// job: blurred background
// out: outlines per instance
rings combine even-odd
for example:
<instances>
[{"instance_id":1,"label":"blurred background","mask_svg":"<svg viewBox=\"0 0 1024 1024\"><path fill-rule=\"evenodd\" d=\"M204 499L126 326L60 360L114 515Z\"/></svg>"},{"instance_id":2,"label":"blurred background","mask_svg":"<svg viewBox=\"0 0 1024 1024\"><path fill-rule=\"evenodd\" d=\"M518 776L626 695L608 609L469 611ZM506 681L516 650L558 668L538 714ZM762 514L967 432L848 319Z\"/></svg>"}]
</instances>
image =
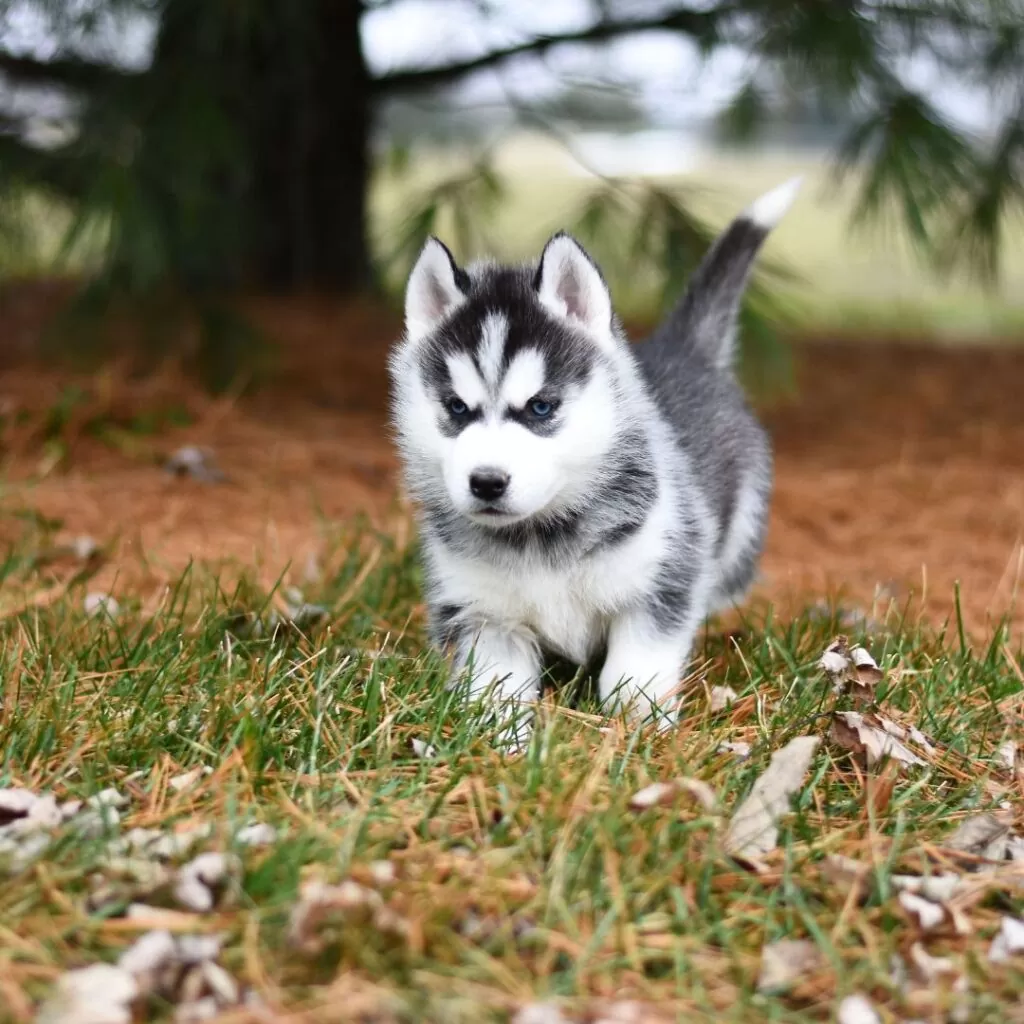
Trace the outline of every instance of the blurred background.
<instances>
[{"instance_id":1,"label":"blurred background","mask_svg":"<svg viewBox=\"0 0 1024 1024\"><path fill-rule=\"evenodd\" d=\"M620 312L638 337L676 299L711 238L747 201L798 172L807 176L801 199L768 244L745 309L742 372L777 441L780 475L761 591L774 602L840 600L862 615L891 600L945 614L959 580L967 617L978 629L1016 605L1024 514L1024 4L1012 0L244 0L0 0L0 447L3 453L1 538L13 543L28 531L87 536L116 550L105 586L156 592L191 558L256 563L269 576L313 558L333 524L362 513L381 529L405 529L386 425L385 351L399 331L403 279L427 233L439 234L463 261L484 254L531 260L554 229L575 231L607 271Z\"/></svg>"}]
</instances>

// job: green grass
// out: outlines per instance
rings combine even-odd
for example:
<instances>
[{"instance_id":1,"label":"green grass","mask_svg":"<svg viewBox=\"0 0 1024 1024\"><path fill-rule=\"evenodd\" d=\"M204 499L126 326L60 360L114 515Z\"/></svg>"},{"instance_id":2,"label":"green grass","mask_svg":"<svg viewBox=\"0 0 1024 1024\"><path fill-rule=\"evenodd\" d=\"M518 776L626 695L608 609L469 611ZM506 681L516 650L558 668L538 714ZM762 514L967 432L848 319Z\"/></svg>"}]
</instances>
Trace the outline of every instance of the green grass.
<instances>
[{"instance_id":1,"label":"green grass","mask_svg":"<svg viewBox=\"0 0 1024 1024\"><path fill-rule=\"evenodd\" d=\"M287 630L255 636L251 623L275 606L275 597L244 581L226 590L198 566L154 607L120 593L123 611L115 621L89 619L81 612L83 581L43 604L54 583L29 555L39 533L29 527L0 568L0 782L80 799L112 785L130 797L119 830L210 824L214 831L199 849L230 850L238 826L260 820L278 828L279 840L265 849L239 851L243 866L239 891L180 927L225 934L222 964L289 1020L501 1021L533 999L557 998L571 1015L624 997L658 1005L670 1020L829 1021L841 995L862 991L897 1019L940 1019L941 992L918 984L902 995L891 974L891 957L906 954L916 934L895 903L890 876L939 869L935 848L963 817L1007 800L1022 815L1020 787L994 759L997 748L1019 727L1020 663L1000 633L992 644L972 648L953 623L943 634L897 619L867 643L887 674L876 695L885 715L924 730L940 750L925 768L867 771L826 740L819 751L761 875L731 861L722 849L723 823L781 744L799 734L826 734L832 709L852 706L834 694L816 664L836 625L810 616L786 623L760 613L731 638L711 630L696 657L707 686L730 685L739 697L725 712L711 712L704 684L693 683L686 720L671 734L634 731L585 702L575 709L549 699L532 746L521 758L503 759L443 685L443 665L425 650L416 553L369 533L345 534L307 597L329 610L314 636ZM0 1021L20 1024L62 970L113 958L137 936L122 914L130 900L175 906L166 893L142 894L104 858L111 835L82 838L71 824L59 829L45 854L0 884ZM969 937L926 937L928 951L961 959L970 981L971 1021L1016 1020L1024 959L996 968L984 956L1001 914L1022 914L1024 892L996 881L964 905L976 929ZM381 898L403 923L397 934L361 917L328 924L314 953L288 942L288 919L304 877L371 882L382 859L395 868ZM825 964L792 995L766 996L755 991L761 946L780 937L807 937L822 950ZM628 809L629 796L653 780L699 776L714 786L724 813L711 814L685 802L638 812ZM856 858L870 868L862 906L822 873L822 857L837 852ZM201 764L214 773L176 793L167 780ZM718 751L721 742L752 743L748 761ZM437 747L433 761L416 756L413 739Z\"/></svg>"}]
</instances>

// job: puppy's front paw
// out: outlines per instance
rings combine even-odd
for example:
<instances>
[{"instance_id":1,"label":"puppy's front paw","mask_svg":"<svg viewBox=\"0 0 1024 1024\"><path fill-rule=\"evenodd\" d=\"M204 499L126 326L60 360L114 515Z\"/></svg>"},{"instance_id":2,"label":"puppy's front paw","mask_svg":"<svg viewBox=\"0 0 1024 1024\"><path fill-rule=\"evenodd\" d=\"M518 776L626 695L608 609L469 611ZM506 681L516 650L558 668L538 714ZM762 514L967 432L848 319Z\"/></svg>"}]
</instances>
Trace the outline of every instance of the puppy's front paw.
<instances>
[{"instance_id":1,"label":"puppy's front paw","mask_svg":"<svg viewBox=\"0 0 1024 1024\"><path fill-rule=\"evenodd\" d=\"M659 729L667 729L674 725L678 718L679 671L674 661L670 664L658 663L637 653L629 659L630 664L610 659L602 672L599 685L605 709L611 713L625 712L631 722L638 725L656 723Z\"/></svg>"}]
</instances>

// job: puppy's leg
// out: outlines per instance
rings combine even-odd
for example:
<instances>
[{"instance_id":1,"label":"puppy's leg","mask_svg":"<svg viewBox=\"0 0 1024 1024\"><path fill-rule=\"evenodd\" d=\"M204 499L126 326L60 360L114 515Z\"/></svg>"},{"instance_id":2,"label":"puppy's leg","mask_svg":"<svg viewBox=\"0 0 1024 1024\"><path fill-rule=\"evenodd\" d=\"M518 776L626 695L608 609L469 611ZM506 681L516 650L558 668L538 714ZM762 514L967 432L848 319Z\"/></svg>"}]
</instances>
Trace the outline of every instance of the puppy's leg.
<instances>
[{"instance_id":1,"label":"puppy's leg","mask_svg":"<svg viewBox=\"0 0 1024 1024\"><path fill-rule=\"evenodd\" d=\"M502 727L499 736L499 744L508 750L519 750L528 743L533 724L533 709L527 705L539 698L542 661L536 642L530 634L485 624L474 631L467 629L457 642L453 681L464 679L468 672L468 695L473 702L483 698L493 703Z\"/></svg>"},{"instance_id":2,"label":"puppy's leg","mask_svg":"<svg viewBox=\"0 0 1024 1024\"><path fill-rule=\"evenodd\" d=\"M657 721L659 728L667 728L678 719L677 693L703 613L703 605L695 608L691 605L669 625L665 623L655 609L643 607L625 612L613 620L609 634L607 658L599 679L601 701L611 710L625 708L631 719L637 722Z\"/></svg>"}]
</instances>

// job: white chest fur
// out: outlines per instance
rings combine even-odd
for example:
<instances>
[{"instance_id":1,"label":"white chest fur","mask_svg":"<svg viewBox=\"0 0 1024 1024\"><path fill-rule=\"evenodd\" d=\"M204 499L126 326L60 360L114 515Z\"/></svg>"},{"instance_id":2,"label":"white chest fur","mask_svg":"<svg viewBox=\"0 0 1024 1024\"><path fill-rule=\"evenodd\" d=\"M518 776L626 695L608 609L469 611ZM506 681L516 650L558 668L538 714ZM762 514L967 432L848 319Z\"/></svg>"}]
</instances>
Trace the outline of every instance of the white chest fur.
<instances>
[{"instance_id":1,"label":"white chest fur","mask_svg":"<svg viewBox=\"0 0 1024 1024\"><path fill-rule=\"evenodd\" d=\"M611 618L646 595L662 558L667 538L663 519L655 514L630 540L613 548L600 550L570 566L553 567L540 557L524 557L504 566L443 551L433 551L434 576L443 602L463 607L469 617L514 631L528 630L547 648L580 663L588 659L605 638Z\"/></svg>"}]
</instances>

